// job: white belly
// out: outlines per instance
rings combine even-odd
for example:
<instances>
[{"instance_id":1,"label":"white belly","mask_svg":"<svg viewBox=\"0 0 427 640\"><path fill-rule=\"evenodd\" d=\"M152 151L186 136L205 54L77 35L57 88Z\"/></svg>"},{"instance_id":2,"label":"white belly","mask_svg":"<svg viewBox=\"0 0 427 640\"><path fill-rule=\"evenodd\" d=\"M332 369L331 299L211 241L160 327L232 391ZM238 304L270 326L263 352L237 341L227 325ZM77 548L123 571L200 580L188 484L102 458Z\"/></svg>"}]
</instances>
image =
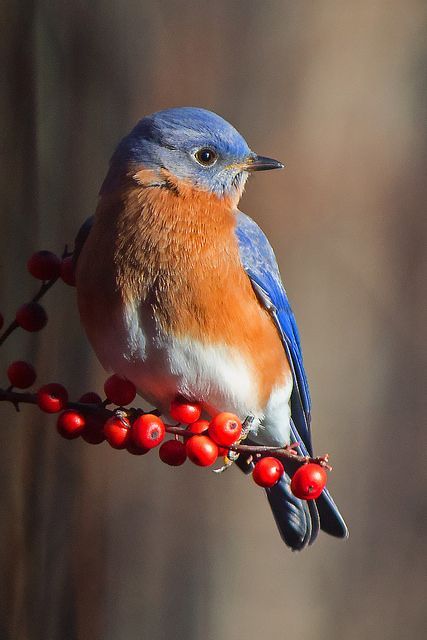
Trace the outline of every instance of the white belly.
<instances>
[{"instance_id":1,"label":"white belly","mask_svg":"<svg viewBox=\"0 0 427 640\"><path fill-rule=\"evenodd\" d=\"M242 419L249 415L254 416L253 429L254 439L265 444L277 445L289 442L289 420L290 414L289 401L292 388L292 381L273 390L265 407L260 406L258 386L256 372L239 351L225 344L207 344L193 339L166 335L149 315L139 312L129 306L124 315L113 322L107 335L91 335L90 339L100 360L104 367L126 377L134 383L144 399L167 414L170 403L177 395L200 401L208 414L213 415L221 410L235 413Z\"/></svg>"}]
</instances>

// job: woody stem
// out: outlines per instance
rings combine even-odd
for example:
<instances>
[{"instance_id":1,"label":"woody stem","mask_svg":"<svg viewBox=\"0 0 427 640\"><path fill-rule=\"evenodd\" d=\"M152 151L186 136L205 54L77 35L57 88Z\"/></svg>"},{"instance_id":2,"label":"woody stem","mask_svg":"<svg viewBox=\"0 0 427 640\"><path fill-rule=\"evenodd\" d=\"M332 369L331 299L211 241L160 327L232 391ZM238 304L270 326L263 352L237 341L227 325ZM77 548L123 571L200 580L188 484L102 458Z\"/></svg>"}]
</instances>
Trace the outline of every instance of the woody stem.
<instances>
[{"instance_id":1,"label":"woody stem","mask_svg":"<svg viewBox=\"0 0 427 640\"><path fill-rule=\"evenodd\" d=\"M255 456L265 454L269 454L278 457L287 458L301 464L312 462L320 465L326 468L330 468L328 462L328 455L313 458L296 454L291 447L274 447L258 445L252 445L237 443L227 448L238 453L250 454ZM19 411L19 404L37 404L37 395L32 393L17 391L10 389L0 389L0 401L9 402ZM67 402L63 409L70 409L84 413L96 414L106 419L114 415L117 410L107 408L103 404L88 404L76 402ZM166 432L186 438L188 438L194 435L184 427L177 425L164 424ZM123 409L130 414L143 414L139 409Z\"/></svg>"}]
</instances>

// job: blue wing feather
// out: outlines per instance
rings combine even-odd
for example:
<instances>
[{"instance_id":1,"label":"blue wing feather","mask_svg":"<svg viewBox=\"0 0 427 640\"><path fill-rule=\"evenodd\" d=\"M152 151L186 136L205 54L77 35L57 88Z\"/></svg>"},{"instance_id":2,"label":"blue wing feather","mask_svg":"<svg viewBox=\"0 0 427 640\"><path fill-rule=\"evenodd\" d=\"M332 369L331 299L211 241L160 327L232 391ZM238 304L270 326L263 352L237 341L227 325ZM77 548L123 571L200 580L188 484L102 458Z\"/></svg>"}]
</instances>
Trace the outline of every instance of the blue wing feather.
<instances>
[{"instance_id":1,"label":"blue wing feather","mask_svg":"<svg viewBox=\"0 0 427 640\"><path fill-rule=\"evenodd\" d=\"M236 228L236 232L242 264L256 291L263 299L280 333L286 351L293 375L293 389L291 399L291 405L292 417L299 436L311 454L312 450L310 431L310 414L311 404L308 384L304 368L299 334L294 316L282 282L274 252L265 235L254 221L246 215L239 211Z\"/></svg>"},{"instance_id":2,"label":"blue wing feather","mask_svg":"<svg viewBox=\"0 0 427 640\"><path fill-rule=\"evenodd\" d=\"M294 385L291 397L291 441L299 443L297 450L300 455L312 455L310 428L310 416L311 404L307 379L304 368L299 335L295 319L282 283L275 255L265 235L254 221L239 211L236 228L236 232L242 264L251 281L256 292L269 312L280 333L292 372ZM317 535L320 515L320 527L331 535L344 538L348 536L348 531L345 523L329 492L325 488L318 500L310 502L310 517L307 521L307 510L303 511L298 502L292 501L287 485L287 481L285 477L280 483L267 492L271 506L283 538L288 545L295 549L300 549L313 542Z\"/></svg>"}]
</instances>

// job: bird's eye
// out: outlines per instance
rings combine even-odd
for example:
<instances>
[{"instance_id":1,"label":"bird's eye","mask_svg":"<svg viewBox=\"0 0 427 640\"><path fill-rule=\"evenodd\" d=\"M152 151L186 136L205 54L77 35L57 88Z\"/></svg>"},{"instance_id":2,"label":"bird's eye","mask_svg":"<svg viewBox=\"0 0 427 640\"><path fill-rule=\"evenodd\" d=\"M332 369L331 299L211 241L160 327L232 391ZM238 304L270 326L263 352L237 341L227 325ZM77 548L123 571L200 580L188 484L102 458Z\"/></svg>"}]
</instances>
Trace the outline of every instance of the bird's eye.
<instances>
[{"instance_id":1,"label":"bird's eye","mask_svg":"<svg viewBox=\"0 0 427 640\"><path fill-rule=\"evenodd\" d=\"M196 151L194 155L197 161L204 166L211 166L217 161L218 155L214 150L210 148L205 147Z\"/></svg>"}]
</instances>

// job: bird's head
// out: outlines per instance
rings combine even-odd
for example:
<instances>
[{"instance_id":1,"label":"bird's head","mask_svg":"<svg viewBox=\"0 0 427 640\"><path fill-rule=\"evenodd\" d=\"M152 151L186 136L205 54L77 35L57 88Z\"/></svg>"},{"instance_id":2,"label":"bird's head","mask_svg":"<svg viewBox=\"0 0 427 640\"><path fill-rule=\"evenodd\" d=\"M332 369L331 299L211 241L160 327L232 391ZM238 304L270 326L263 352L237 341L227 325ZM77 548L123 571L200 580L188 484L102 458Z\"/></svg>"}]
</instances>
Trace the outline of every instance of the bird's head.
<instances>
[{"instance_id":1,"label":"bird's head","mask_svg":"<svg viewBox=\"0 0 427 640\"><path fill-rule=\"evenodd\" d=\"M235 201L239 200L249 173L255 171L282 168L282 164L275 160L260 156L251 151L243 137L227 122L219 116L201 108L183 107L169 109L155 113L140 120L133 130L121 141L112 158L110 171L103 186L103 192L114 188L114 183L124 169L130 170L149 169L158 179L162 187L162 177L170 173L178 183L182 182L197 189L213 193L219 197L230 197Z\"/></svg>"}]
</instances>

